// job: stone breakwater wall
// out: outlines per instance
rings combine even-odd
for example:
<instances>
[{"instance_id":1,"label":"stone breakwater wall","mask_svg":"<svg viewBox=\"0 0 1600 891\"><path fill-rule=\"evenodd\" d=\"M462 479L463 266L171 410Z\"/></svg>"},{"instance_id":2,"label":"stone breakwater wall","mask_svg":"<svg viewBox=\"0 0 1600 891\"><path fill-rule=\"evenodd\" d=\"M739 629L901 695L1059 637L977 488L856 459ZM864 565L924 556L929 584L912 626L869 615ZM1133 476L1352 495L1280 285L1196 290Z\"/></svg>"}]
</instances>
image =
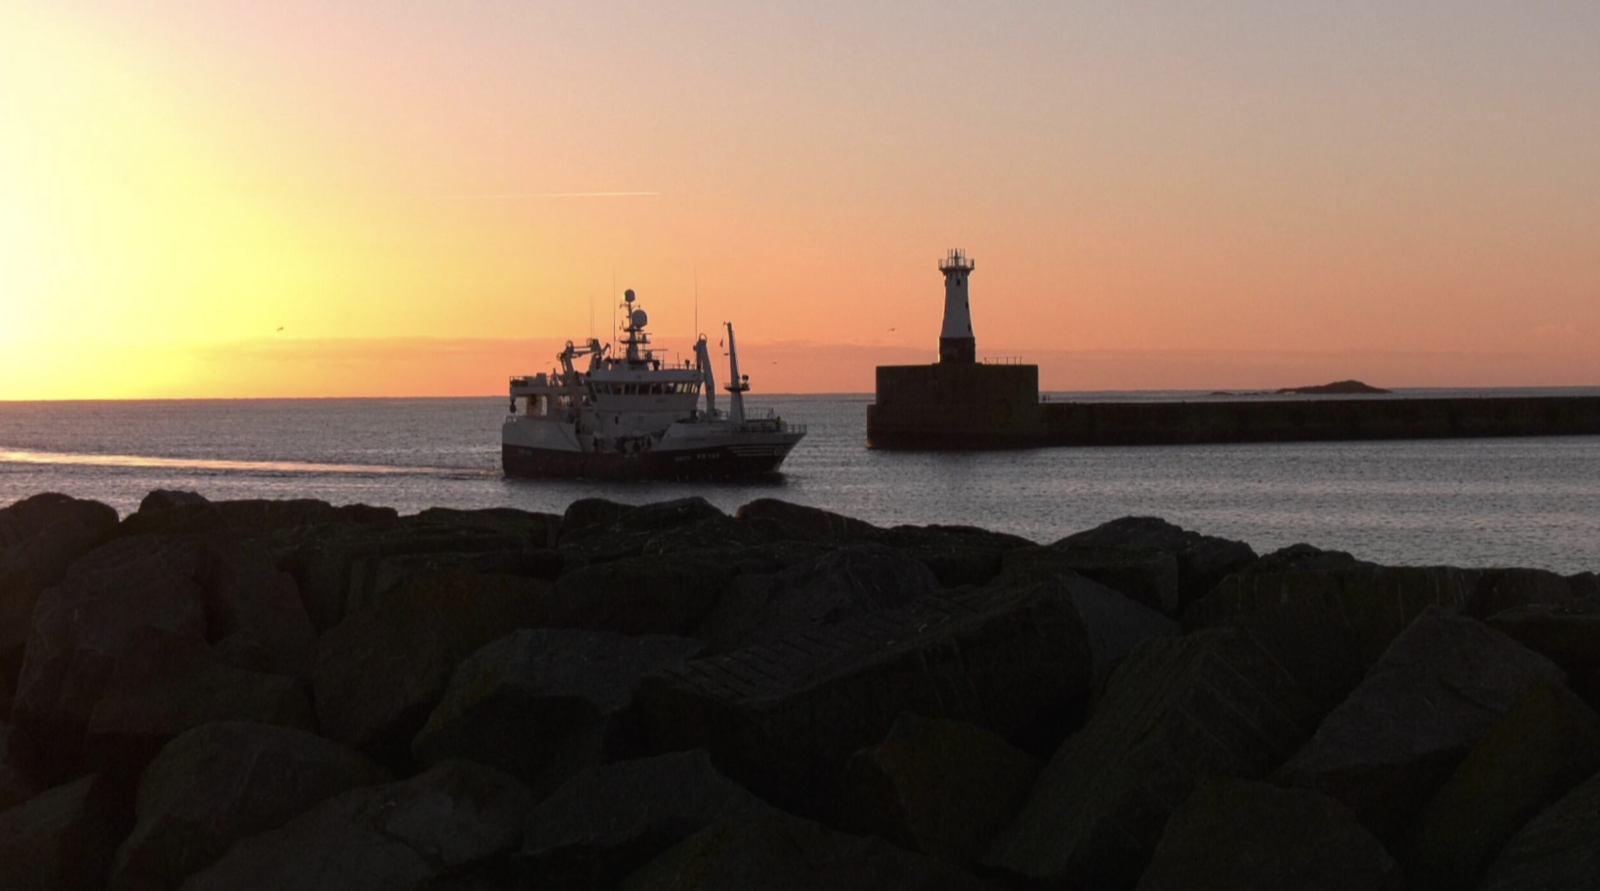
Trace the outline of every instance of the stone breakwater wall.
<instances>
[{"instance_id":1,"label":"stone breakwater wall","mask_svg":"<svg viewBox=\"0 0 1600 891\"><path fill-rule=\"evenodd\" d=\"M868 441L873 449L971 450L1052 446L1104 446L1583 435L1600 435L1600 396L1259 399L1183 402L1039 402L1036 366L931 366L880 367L876 402L868 408Z\"/></svg>"},{"instance_id":2,"label":"stone breakwater wall","mask_svg":"<svg viewBox=\"0 0 1600 891\"><path fill-rule=\"evenodd\" d=\"M212 502L192 493L154 492L127 518L96 502L46 494L0 508L0 888L13 889L812 889L1525 889L1582 886L1600 855L1600 577L1526 569L1380 566L1303 544L1270 554L1151 518L1128 517L1045 544L965 526L882 526L765 498L727 514L698 498L640 506L582 499L557 516L508 510L420 512L297 501Z\"/></svg>"}]
</instances>

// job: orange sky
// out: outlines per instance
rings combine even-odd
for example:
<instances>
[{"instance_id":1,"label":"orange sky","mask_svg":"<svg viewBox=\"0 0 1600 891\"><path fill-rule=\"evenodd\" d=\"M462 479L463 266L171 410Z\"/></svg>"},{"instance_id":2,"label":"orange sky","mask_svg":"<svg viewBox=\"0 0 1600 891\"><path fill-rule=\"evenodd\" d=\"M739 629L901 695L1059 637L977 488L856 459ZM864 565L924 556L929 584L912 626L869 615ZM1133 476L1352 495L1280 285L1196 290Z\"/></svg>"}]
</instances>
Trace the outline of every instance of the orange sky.
<instances>
[{"instance_id":1,"label":"orange sky","mask_svg":"<svg viewBox=\"0 0 1600 891\"><path fill-rule=\"evenodd\" d=\"M1600 385L1600 7L1591 2L1209 3L810 4L782 11L745 3L87 3L12 0L0 5L0 398L499 393L508 374L548 368L552 343L609 327L613 282L641 293L664 347L687 348L698 278L700 329L732 317L758 391L870 391L872 364L932 359L943 293L934 260L955 245L977 258L972 300L980 354L1031 356L1049 389L1266 387L1353 376L1392 386Z\"/></svg>"}]
</instances>

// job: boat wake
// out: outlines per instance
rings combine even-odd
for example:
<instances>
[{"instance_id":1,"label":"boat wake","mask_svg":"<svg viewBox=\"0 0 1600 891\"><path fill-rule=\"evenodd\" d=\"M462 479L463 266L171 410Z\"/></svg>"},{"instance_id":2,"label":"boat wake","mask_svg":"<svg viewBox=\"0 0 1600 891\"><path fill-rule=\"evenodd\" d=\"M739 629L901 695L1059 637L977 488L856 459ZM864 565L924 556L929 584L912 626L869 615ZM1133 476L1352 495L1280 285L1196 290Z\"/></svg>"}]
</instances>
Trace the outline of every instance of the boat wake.
<instances>
[{"instance_id":1,"label":"boat wake","mask_svg":"<svg viewBox=\"0 0 1600 891\"><path fill-rule=\"evenodd\" d=\"M497 471L476 468L346 464L281 461L259 461L177 458L129 455L76 453L10 449L0 448L0 464L57 465L88 466L119 468L149 468L273 474L321 474L391 476L396 475L471 477L499 475Z\"/></svg>"}]
</instances>

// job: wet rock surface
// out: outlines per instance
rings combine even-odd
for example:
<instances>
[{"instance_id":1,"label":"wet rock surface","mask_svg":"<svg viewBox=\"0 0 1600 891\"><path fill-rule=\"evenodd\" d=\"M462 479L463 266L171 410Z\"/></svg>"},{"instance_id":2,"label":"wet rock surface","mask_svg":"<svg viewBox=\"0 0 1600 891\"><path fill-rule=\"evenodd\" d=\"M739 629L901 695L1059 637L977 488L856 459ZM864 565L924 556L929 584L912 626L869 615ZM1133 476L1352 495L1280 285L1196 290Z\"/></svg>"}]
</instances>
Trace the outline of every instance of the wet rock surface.
<instances>
[{"instance_id":1,"label":"wet rock surface","mask_svg":"<svg viewBox=\"0 0 1600 891\"><path fill-rule=\"evenodd\" d=\"M1247 546L1149 518L1124 518L1044 545L961 525L879 527L821 509L761 498L729 514L698 497L642 506L585 498L558 516L507 509L395 511L310 501L212 501L192 492L153 492L127 520L95 502L49 494L0 508L0 888L222 889L838 889L1493 888L1591 887L1600 866L1600 582L1524 568L1386 567L1301 544L1259 557Z\"/></svg>"}]
</instances>

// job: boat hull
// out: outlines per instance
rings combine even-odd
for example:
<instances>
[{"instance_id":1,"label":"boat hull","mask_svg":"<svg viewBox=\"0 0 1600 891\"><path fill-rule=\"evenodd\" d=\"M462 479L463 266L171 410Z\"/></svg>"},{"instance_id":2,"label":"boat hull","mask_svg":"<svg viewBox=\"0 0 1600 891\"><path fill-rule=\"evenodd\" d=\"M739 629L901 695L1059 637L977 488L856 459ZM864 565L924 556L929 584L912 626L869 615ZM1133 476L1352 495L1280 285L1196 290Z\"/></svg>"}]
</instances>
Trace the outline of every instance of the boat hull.
<instances>
[{"instance_id":1,"label":"boat hull","mask_svg":"<svg viewBox=\"0 0 1600 891\"><path fill-rule=\"evenodd\" d=\"M693 448L649 451L628 455L613 453L591 453L503 444L502 461L505 474L510 477L539 478L628 479L691 479L757 477L777 473L793 442L707 445Z\"/></svg>"}]
</instances>

